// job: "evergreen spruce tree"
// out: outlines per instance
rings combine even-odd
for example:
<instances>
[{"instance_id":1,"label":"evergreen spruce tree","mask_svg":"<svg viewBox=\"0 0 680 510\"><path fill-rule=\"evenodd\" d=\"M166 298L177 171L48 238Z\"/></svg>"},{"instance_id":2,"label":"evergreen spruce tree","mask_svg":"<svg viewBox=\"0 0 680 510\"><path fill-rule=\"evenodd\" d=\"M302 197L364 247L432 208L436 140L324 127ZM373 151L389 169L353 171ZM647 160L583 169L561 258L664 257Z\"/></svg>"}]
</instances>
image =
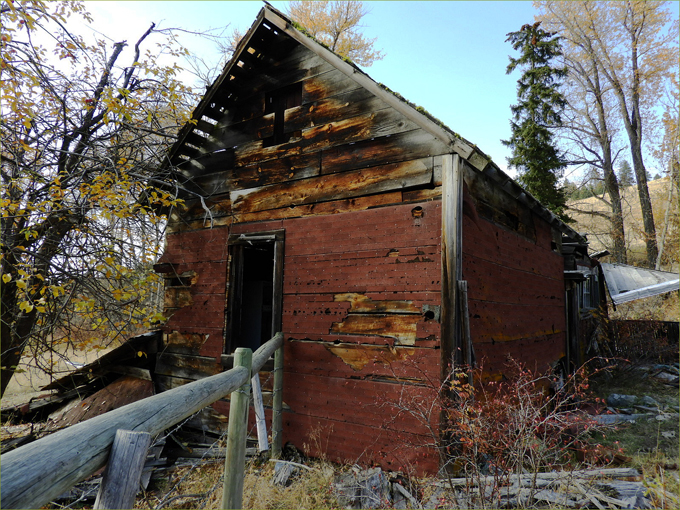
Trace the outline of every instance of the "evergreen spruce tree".
<instances>
[{"instance_id":1,"label":"evergreen spruce tree","mask_svg":"<svg viewBox=\"0 0 680 510\"><path fill-rule=\"evenodd\" d=\"M618 170L618 174L619 182L622 187L626 187L631 186L635 184L635 180L633 175L633 171L630 165L627 161L623 160L619 166Z\"/></svg>"},{"instance_id":2,"label":"evergreen spruce tree","mask_svg":"<svg viewBox=\"0 0 680 510\"><path fill-rule=\"evenodd\" d=\"M512 149L512 157L508 158L509 165L517 169L519 173L518 181L535 197L544 205L564 221L572 221L565 213L566 205L566 194L559 181L566 165L553 143L553 135L551 129L561 125L561 117L566 101L559 90L560 81L567 73L566 68L551 66L552 61L561 56L559 37L552 33L541 30L538 22L532 25L525 24L519 31L509 33L506 41L512 44L513 49L520 52L520 56L516 58L510 57L510 63L505 71L509 74L518 68L524 72L518 81L518 103L512 106L511 138L501 142Z\"/></svg>"}]
</instances>

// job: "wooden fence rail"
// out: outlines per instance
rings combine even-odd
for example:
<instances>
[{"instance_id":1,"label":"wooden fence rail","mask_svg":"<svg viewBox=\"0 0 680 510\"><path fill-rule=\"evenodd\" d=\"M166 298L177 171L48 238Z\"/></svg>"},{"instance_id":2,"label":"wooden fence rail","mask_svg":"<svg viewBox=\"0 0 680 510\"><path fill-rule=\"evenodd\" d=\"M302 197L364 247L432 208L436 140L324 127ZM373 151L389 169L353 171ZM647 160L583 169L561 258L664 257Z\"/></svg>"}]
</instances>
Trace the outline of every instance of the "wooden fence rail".
<instances>
[{"instance_id":1,"label":"wooden fence rail","mask_svg":"<svg viewBox=\"0 0 680 510\"><path fill-rule=\"evenodd\" d=\"M72 426L16 449L2 456L0 467L0 508L40 508L79 482L90 476L105 465L117 430L141 431L156 435L239 388L250 380L250 371L244 367L235 367L229 371L205 378L133 403ZM278 333L255 352L252 358L252 373L256 374L273 353L283 345L283 333Z\"/></svg>"}]
</instances>

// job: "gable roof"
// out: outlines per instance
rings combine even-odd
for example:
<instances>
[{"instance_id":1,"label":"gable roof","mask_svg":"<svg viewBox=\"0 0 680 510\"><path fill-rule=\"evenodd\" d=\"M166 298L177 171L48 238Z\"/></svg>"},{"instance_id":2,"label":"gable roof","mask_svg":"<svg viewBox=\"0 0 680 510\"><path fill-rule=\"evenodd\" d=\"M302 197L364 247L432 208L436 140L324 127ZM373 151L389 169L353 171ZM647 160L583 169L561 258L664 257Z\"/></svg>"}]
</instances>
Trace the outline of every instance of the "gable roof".
<instances>
[{"instance_id":1,"label":"gable roof","mask_svg":"<svg viewBox=\"0 0 680 510\"><path fill-rule=\"evenodd\" d=\"M220 75L208 89L192 115L192 119L180 130L178 139L170 150L168 159L187 177L201 170L201 166L194 158L203 154L201 149L207 141L214 124L204 120L204 116L217 122L228 108L237 102L241 94L248 91L242 88L250 72L257 72L257 66L267 62L274 62L278 56L285 54L298 44L307 48L363 87L447 146L476 169L489 177L507 193L541 217L573 242L587 244L585 238L568 226L505 173L479 149L439 121L423 111L418 111L414 105L375 81L358 67L296 28L295 23L265 1L256 19L239 43L232 57Z\"/></svg>"}]
</instances>

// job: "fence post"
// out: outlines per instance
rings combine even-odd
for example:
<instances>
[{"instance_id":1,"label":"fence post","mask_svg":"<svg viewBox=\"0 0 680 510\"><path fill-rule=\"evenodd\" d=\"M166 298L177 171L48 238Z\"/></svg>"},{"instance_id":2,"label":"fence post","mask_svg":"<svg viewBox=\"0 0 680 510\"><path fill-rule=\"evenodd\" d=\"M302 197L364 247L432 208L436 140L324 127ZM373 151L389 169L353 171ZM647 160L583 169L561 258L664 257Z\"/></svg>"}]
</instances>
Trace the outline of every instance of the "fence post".
<instances>
[{"instance_id":1,"label":"fence post","mask_svg":"<svg viewBox=\"0 0 680 510\"><path fill-rule=\"evenodd\" d=\"M275 351L274 358L274 370L272 416L272 458L280 458L282 450L282 415L283 393L283 344Z\"/></svg>"},{"instance_id":2,"label":"fence post","mask_svg":"<svg viewBox=\"0 0 680 510\"><path fill-rule=\"evenodd\" d=\"M111 452L93 509L130 509L134 507L135 498L140 486L140 481L148 450L151 440L151 435L146 432L137 432L119 429L116 434L111 448Z\"/></svg>"},{"instance_id":3,"label":"fence post","mask_svg":"<svg viewBox=\"0 0 680 510\"><path fill-rule=\"evenodd\" d=\"M237 348L234 354L234 367L239 366L247 368L249 374L245 383L231 394L227 439L227 449L225 461L222 509L241 509L242 507L247 425L249 408L250 380L250 374L252 362L252 350L245 348Z\"/></svg>"}]
</instances>

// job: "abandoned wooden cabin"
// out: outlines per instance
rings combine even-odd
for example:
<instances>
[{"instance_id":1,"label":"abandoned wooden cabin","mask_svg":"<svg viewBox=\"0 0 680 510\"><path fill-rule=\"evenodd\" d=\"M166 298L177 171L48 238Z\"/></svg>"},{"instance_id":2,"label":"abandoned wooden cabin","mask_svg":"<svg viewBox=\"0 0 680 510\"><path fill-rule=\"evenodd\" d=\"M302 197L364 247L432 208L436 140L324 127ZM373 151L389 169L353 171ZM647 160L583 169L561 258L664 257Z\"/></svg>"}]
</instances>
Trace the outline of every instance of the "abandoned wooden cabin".
<instances>
[{"instance_id":1,"label":"abandoned wooden cabin","mask_svg":"<svg viewBox=\"0 0 680 510\"><path fill-rule=\"evenodd\" d=\"M312 455L322 452L331 460L381 464L384 468L436 472L439 459L426 424L394 407L442 380L454 364L476 359L489 377L500 377L508 355L538 370L548 369L579 346L567 341L564 246L585 247L585 240L522 189L477 148L296 28L284 15L268 5L263 8L222 73L206 93L169 155L195 195L185 194L185 207L171 215L165 253L155 268L165 277L167 323L154 372L160 391L230 368L232 351L238 346L256 348L280 329L285 335L283 439ZM219 401L203 418L204 426L218 429L226 419L228 402ZM260 374L266 391L269 373Z\"/></svg>"}]
</instances>

